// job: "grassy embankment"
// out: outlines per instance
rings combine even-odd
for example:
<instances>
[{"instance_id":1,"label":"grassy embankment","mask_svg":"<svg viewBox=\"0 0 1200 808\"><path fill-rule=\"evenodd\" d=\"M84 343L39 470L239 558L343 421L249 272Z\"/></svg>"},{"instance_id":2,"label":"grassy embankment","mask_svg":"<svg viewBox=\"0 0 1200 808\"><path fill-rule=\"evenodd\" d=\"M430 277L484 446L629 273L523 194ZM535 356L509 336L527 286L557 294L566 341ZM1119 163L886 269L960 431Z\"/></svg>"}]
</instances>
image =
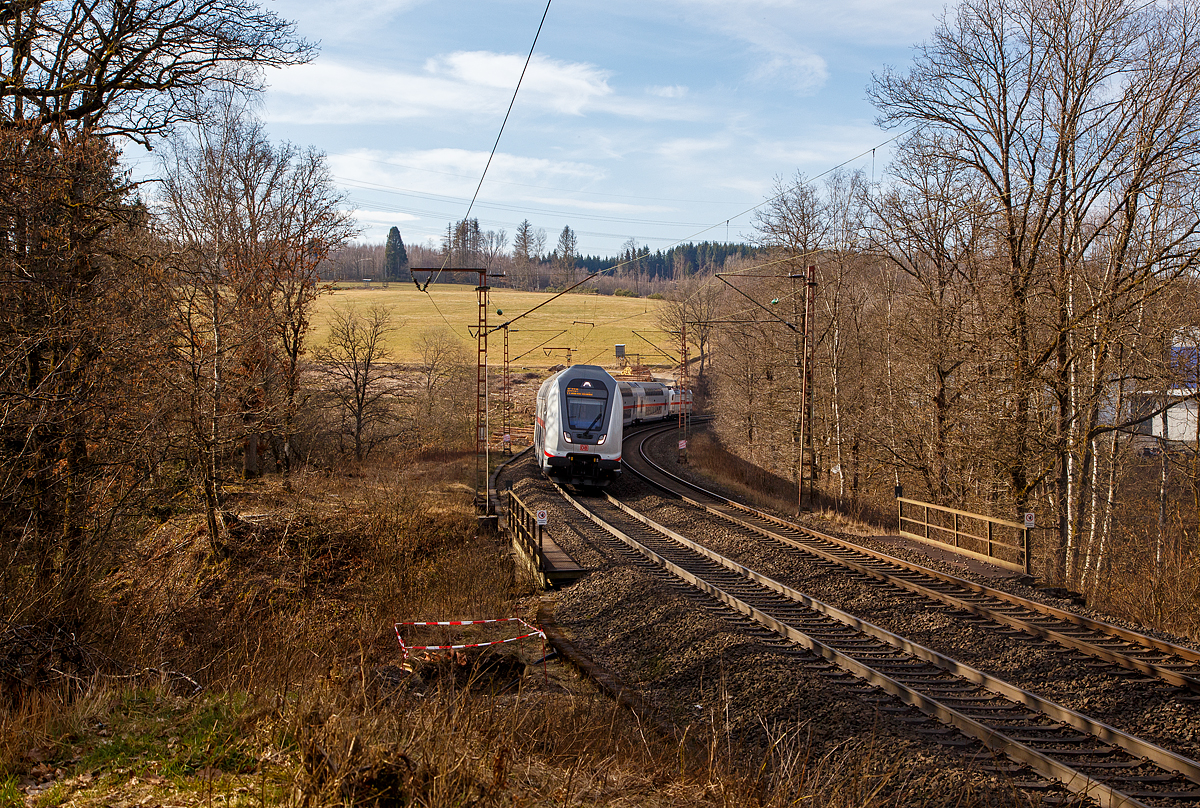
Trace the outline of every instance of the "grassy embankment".
<instances>
[{"instance_id":1,"label":"grassy embankment","mask_svg":"<svg viewBox=\"0 0 1200 808\"><path fill-rule=\"evenodd\" d=\"M392 625L398 620L491 618L520 613L532 619L537 597L495 542L478 536L463 484L465 469L431 464L382 462L349 475L297 474L286 487L277 480L247 484L230 496L231 552L221 559L209 554L199 514L177 514L142 537L98 588L96 624L77 638L89 655L111 658L88 677L61 677L46 669L40 686L6 691L12 699L0 707L0 806L323 805L554 805L855 806L908 804L923 789L867 746L842 749L824 759L811 758L803 736L781 738L778 748L759 751L754 765L739 765L723 755L737 740L720 737L720 721L691 728L686 745L656 733L565 666L538 663L542 650L537 642L499 646L500 650L404 664ZM409 644L458 642L495 637L485 629L406 629Z\"/></svg>"},{"instance_id":2,"label":"grassy embankment","mask_svg":"<svg viewBox=\"0 0 1200 808\"><path fill-rule=\"evenodd\" d=\"M673 348L670 337L658 331L656 300L568 293L514 324L510 332L510 352L514 370L545 368L565 363L565 348L572 348L571 361L576 364L589 363L614 366L614 344L626 344L628 352L646 355L647 364L670 364L666 358L649 356L658 350L634 333L635 330L668 352ZM375 304L391 307L398 328L387 339L394 361L405 363L416 360L415 342L424 331L443 329L453 331L473 357L476 342L466 329L477 324L477 296L472 286L453 284L430 285L428 294L417 291L411 283L391 283L388 288L352 286L339 288L319 299L310 334L310 345L321 344L329 334L329 313L332 308L346 305L362 309ZM527 311L551 298L551 294L495 289L490 293L489 324L494 326ZM489 363L496 368L502 363L502 334L496 333L489 342Z\"/></svg>"},{"instance_id":3,"label":"grassy embankment","mask_svg":"<svg viewBox=\"0 0 1200 808\"><path fill-rule=\"evenodd\" d=\"M344 471L256 481L228 491L228 553L212 556L200 513L176 512L129 543L121 560L95 588L95 613L63 644L62 635L30 636L34 654L5 657L5 673L20 672L28 681L6 680L0 707L0 808L74 806L277 805L564 806L569 805L840 806L976 804L967 796L932 793L867 746L846 747L818 760L799 734L736 761L723 755L737 740L720 737L719 721L689 729L687 745L654 732L565 666L538 663L542 648L534 643L404 664L392 625L397 620L476 619L522 614L532 619L536 594L499 545L477 535L468 486L470 459L455 467L398 457ZM582 297L567 298L540 323L585 319L597 324L572 342L585 362L592 347L611 356L611 342L633 343L631 328L653 327L645 301ZM398 361L422 327L443 322L424 294L395 288L341 292L321 305L387 303L408 323L397 335ZM463 287L434 298L452 324L474 321L474 293ZM412 644L494 638L487 629L415 629L405 637ZM498 293L494 306L515 308L545 297ZM532 368L562 361L539 353L530 357Z\"/></svg>"}]
</instances>

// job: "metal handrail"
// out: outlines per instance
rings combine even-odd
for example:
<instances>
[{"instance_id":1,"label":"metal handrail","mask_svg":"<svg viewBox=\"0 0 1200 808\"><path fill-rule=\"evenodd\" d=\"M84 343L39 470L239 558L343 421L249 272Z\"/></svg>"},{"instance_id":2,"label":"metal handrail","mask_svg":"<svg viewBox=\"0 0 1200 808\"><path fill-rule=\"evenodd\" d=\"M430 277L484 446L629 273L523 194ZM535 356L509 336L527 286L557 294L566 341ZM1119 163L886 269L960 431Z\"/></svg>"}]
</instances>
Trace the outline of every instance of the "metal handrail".
<instances>
[{"instance_id":1,"label":"metal handrail","mask_svg":"<svg viewBox=\"0 0 1200 808\"><path fill-rule=\"evenodd\" d=\"M511 489L508 490L507 525L509 531L513 537L524 545L530 554L537 557L537 573L544 573L543 531L544 527L536 523L536 514Z\"/></svg>"},{"instance_id":2,"label":"metal handrail","mask_svg":"<svg viewBox=\"0 0 1200 808\"><path fill-rule=\"evenodd\" d=\"M1023 524L971 512L897 496L898 531L902 536L946 549L958 554L980 559L986 562L1031 575L1031 558L1029 550L1029 529ZM995 527L1009 528L1017 531L1019 545L1003 541L995 536ZM986 533L972 533L961 525L961 518L976 520L986 525ZM950 514L951 526L929 521L931 512L935 514ZM962 546L963 538L974 540L987 549L985 553ZM906 516L904 512L905 503L922 509L921 516ZM997 554L998 549L1013 551L1019 560L1012 561ZM907 530L905 526L911 526L916 530ZM942 538L948 534L949 540Z\"/></svg>"}]
</instances>

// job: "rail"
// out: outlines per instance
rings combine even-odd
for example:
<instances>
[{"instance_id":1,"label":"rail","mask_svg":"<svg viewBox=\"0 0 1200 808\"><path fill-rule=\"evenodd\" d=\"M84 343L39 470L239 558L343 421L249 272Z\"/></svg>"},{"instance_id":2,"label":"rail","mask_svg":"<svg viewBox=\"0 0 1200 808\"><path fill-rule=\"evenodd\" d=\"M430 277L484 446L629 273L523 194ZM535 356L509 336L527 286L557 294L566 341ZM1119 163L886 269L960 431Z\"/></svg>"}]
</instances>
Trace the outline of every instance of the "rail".
<instances>
[{"instance_id":1,"label":"rail","mask_svg":"<svg viewBox=\"0 0 1200 808\"><path fill-rule=\"evenodd\" d=\"M1025 574L1032 575L1031 559L1029 549L1029 529L1022 524L916 500L897 497L898 530L902 536ZM905 515L905 504L920 510L920 515ZM1005 541L1010 535L1015 537L1010 541Z\"/></svg>"},{"instance_id":2,"label":"rail","mask_svg":"<svg viewBox=\"0 0 1200 808\"><path fill-rule=\"evenodd\" d=\"M1197 791L1125 793L1109 783L1136 785L1140 777L1087 775L1084 769L1132 769L1150 760L1164 772L1147 774L1144 782L1168 782L1177 774L1194 783L1200 782L1199 763L1095 720L888 631L792 589L696 543L607 496L608 503L644 526L661 544L683 548L724 570L705 572L677 556L667 557L624 528L619 528L591 505L585 506L556 485L563 498L603 530L656 565L787 640L803 646L855 676L1041 774L1056 779L1073 792L1085 795L1106 808L1149 808L1139 797L1196 799ZM896 649L886 656L844 633L823 630L821 639L801 629L817 622L807 615L789 615L791 603ZM918 660L981 689L966 692L952 681L919 669ZM1048 725L1027 723L1039 714L1059 724L1057 737L1041 737ZM722 583L721 571L748 581L745 587ZM1080 737L1063 736L1068 727L1087 735ZM1080 758L1104 758L1103 762L1073 762ZM1112 757L1116 747L1128 754L1128 758ZM1030 729L1040 731L1036 738L1019 734ZM839 649L838 638L849 641ZM1005 722L1025 722L1013 727Z\"/></svg>"}]
</instances>

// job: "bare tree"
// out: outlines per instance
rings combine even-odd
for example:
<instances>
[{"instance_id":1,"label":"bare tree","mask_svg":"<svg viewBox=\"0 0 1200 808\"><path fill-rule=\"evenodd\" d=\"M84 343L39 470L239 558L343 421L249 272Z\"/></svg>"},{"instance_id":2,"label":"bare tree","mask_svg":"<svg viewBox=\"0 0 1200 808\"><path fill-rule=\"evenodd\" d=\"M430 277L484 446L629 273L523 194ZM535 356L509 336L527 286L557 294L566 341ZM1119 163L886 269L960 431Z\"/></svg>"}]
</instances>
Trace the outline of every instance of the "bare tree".
<instances>
[{"instance_id":1,"label":"bare tree","mask_svg":"<svg viewBox=\"0 0 1200 808\"><path fill-rule=\"evenodd\" d=\"M246 0L164 0L151 4L122 0L101 4L77 0L63 3L19 3L6 7L4 23L0 28L0 48L9 56L0 90L0 126L27 131L71 126L99 135L118 134L148 145L153 136L167 132L178 121L192 119L203 109L202 94L217 87L254 91L262 86L260 67L300 64L314 57L313 46L295 36L292 24Z\"/></svg>"},{"instance_id":2,"label":"bare tree","mask_svg":"<svg viewBox=\"0 0 1200 808\"><path fill-rule=\"evenodd\" d=\"M421 425L416 441L426 446L439 445L443 446L458 445L470 432L468 424L474 414L473 403L474 365L463 342L446 328L427 330L419 335L414 345L418 355L417 372L418 385L417 398L418 414L415 420Z\"/></svg>"},{"instance_id":3,"label":"bare tree","mask_svg":"<svg viewBox=\"0 0 1200 808\"><path fill-rule=\"evenodd\" d=\"M301 404L300 362L305 351L313 304L322 291L316 271L331 251L344 245L360 231L342 207L345 198L335 189L323 154L311 149L300 151L286 144L275 149L272 159L282 170L279 184L273 189L269 200L271 217L263 246L267 249L270 317L283 386L279 425L274 434L281 444L279 459L286 469L295 461L292 445L297 411Z\"/></svg>"},{"instance_id":4,"label":"bare tree","mask_svg":"<svg viewBox=\"0 0 1200 808\"><path fill-rule=\"evenodd\" d=\"M335 401L340 425L340 435L351 438L353 458L363 461L375 447L397 435L397 417L390 400L395 394L387 363L391 356L386 340L399 326L393 322L390 307L375 305L363 312L350 307L336 308L331 313L330 334L326 343L315 350L315 372L324 379L324 388Z\"/></svg>"},{"instance_id":5,"label":"bare tree","mask_svg":"<svg viewBox=\"0 0 1200 808\"><path fill-rule=\"evenodd\" d=\"M889 378L906 380L903 398L919 407L902 418L886 413L889 439L900 435L892 462L916 473L933 501L964 506L973 481L963 461L973 453L973 440L964 432L977 425L968 408L981 397L968 394L984 383L985 374L971 372L973 359L986 343L982 301L979 294L980 252L984 250L987 219L982 214L984 194L970 172L925 147L920 134L900 144L888 187L867 200L874 218L869 233L872 249L887 258L910 282L894 286L904 304L905 319L894 329L890 321L882 324L904 359L906 372L889 374Z\"/></svg>"},{"instance_id":6,"label":"bare tree","mask_svg":"<svg viewBox=\"0 0 1200 808\"><path fill-rule=\"evenodd\" d=\"M1009 507L1026 510L1042 485L1059 530L1046 562L1051 578L1073 579L1088 506L1094 438L1109 428L1099 423L1116 331L1137 310L1144 291L1152 291L1197 265L1197 222L1191 202L1200 154L1200 45L1195 4L1143 5L1123 0L1037 3L1032 0L968 0L943 22L906 74L889 72L877 77L871 92L886 124L922 124L926 152L978 182L994 238L990 260L1003 301L1004 388L997 390L1004 403L996 462L1005 472Z\"/></svg>"},{"instance_id":7,"label":"bare tree","mask_svg":"<svg viewBox=\"0 0 1200 808\"><path fill-rule=\"evenodd\" d=\"M713 321L720 317L726 287L711 276L684 276L677 279L672 290L664 295L664 301L658 311L659 325L665 331L678 335L686 330L689 344L696 348L699 362L698 382L704 378L708 368L712 340L717 326Z\"/></svg>"},{"instance_id":8,"label":"bare tree","mask_svg":"<svg viewBox=\"0 0 1200 808\"><path fill-rule=\"evenodd\" d=\"M507 245L507 234L505 230L501 229L497 231L487 231L483 234L481 250L483 266L490 271L494 271L500 267L500 262Z\"/></svg>"},{"instance_id":9,"label":"bare tree","mask_svg":"<svg viewBox=\"0 0 1200 808\"><path fill-rule=\"evenodd\" d=\"M235 131L238 110L225 105L223 126L199 128L195 144L179 136L163 158L162 213L159 219L165 242L175 247L168 255L168 272L164 277L164 295L172 304L171 328L172 367L165 368L186 405L181 413L200 478L210 544L219 551L224 531L220 510L220 464L223 451L234 438L230 422L240 421L239 408L231 402L230 379L236 357L234 339L256 340L256 335L246 329L234 335L243 296L257 292L239 284L246 277L231 266L236 262L239 229L226 190L236 159L237 139L224 136Z\"/></svg>"}]
</instances>

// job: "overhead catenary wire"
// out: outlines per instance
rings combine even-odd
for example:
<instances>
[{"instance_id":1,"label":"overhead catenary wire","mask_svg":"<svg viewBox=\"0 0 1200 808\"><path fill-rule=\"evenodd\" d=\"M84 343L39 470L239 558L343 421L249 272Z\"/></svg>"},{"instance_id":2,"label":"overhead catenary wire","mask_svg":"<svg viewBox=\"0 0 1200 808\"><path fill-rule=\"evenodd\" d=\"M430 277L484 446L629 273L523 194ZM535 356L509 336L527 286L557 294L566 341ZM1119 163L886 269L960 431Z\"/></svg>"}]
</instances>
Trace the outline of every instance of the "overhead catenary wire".
<instances>
[{"instance_id":1,"label":"overhead catenary wire","mask_svg":"<svg viewBox=\"0 0 1200 808\"><path fill-rule=\"evenodd\" d=\"M587 276L582 280L560 291L531 309L499 325L489 329L489 333L507 327L512 323L524 318L570 291L600 275L610 273L639 259L631 258ZM728 226L729 221L734 218L739 218L779 199L802 184L795 184L732 217L720 220L714 224L710 225L686 238L678 240L667 247L668 250L693 240L697 237L724 224ZM850 158L805 181L806 185L872 153L873 149L890 144L921 127L913 127L897 134L874 147ZM796 256L790 256L787 260L796 260Z\"/></svg>"},{"instance_id":2,"label":"overhead catenary wire","mask_svg":"<svg viewBox=\"0 0 1200 808\"><path fill-rule=\"evenodd\" d=\"M487 174L512 111L521 86L527 71L550 8L552 0L548 0L535 35L505 115L474 194L463 219L469 219L471 212ZM423 287L417 286L423 291L427 291L429 285L436 277L440 277L440 270L436 276L432 273ZM443 270L451 258L449 252L443 264Z\"/></svg>"}]
</instances>

